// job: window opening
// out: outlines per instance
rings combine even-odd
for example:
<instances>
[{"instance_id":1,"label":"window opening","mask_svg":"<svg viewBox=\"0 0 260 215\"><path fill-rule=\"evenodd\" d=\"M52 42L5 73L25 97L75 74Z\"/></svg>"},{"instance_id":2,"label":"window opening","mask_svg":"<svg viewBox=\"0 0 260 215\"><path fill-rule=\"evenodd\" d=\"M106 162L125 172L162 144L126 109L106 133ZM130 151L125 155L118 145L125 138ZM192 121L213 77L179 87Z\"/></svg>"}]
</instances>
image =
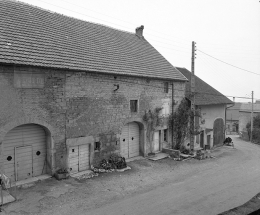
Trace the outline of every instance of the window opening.
<instances>
[{"instance_id":1,"label":"window opening","mask_svg":"<svg viewBox=\"0 0 260 215\"><path fill-rule=\"evenodd\" d=\"M168 93L169 89L169 83L168 82L164 82L164 92L167 93Z\"/></svg>"},{"instance_id":2,"label":"window opening","mask_svg":"<svg viewBox=\"0 0 260 215\"><path fill-rule=\"evenodd\" d=\"M138 100L130 100L130 108L131 112L138 112Z\"/></svg>"},{"instance_id":3,"label":"window opening","mask_svg":"<svg viewBox=\"0 0 260 215\"><path fill-rule=\"evenodd\" d=\"M94 145L94 150L96 151L100 151L101 147L101 143L99 142L95 142Z\"/></svg>"}]
</instances>

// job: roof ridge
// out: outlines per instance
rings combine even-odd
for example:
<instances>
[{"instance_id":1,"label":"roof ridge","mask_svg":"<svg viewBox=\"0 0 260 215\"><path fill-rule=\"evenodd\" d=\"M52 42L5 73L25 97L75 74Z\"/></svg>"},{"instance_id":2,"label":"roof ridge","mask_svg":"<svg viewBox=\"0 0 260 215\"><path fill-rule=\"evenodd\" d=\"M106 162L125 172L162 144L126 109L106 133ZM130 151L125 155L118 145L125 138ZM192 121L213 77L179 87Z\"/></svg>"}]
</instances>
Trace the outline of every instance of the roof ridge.
<instances>
[{"instance_id":1,"label":"roof ridge","mask_svg":"<svg viewBox=\"0 0 260 215\"><path fill-rule=\"evenodd\" d=\"M73 19L85 22L89 22L88 23L104 27L114 30L119 31L125 33L132 34L130 35L135 35L135 33L133 32L128 31L119 29L114 27L113 27L103 24L98 23L85 20L71 16L60 13L47 9L34 5L30 4L26 2L23 2L19 0L6 0L4 1L16 2L22 4L39 9L40 10L45 11L50 13L55 14L66 17L67 18Z\"/></svg>"}]
</instances>

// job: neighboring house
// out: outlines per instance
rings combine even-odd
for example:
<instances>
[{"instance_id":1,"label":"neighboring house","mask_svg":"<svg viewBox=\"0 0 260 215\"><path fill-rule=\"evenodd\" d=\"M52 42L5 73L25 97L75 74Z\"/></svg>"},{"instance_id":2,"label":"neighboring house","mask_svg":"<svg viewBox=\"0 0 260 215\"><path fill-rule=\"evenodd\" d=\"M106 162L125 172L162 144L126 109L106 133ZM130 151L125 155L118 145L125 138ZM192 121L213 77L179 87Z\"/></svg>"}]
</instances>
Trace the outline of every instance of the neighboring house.
<instances>
[{"instance_id":1,"label":"neighboring house","mask_svg":"<svg viewBox=\"0 0 260 215\"><path fill-rule=\"evenodd\" d=\"M243 138L245 140L249 140L248 132L246 128L247 123L251 122L251 115L252 107L252 103L242 103L242 104L239 111L239 133L242 139ZM258 114L260 114L260 104L258 103L254 103L253 106L253 117L254 117Z\"/></svg>"},{"instance_id":2,"label":"neighboring house","mask_svg":"<svg viewBox=\"0 0 260 215\"><path fill-rule=\"evenodd\" d=\"M200 110L201 114L201 118L195 120L195 124L200 125L200 134L196 136L195 141L196 142L194 146L204 148L206 144L211 148L218 145L222 145L225 135L225 114L226 108L228 104L233 104L233 102L225 96L219 92L202 80L199 77L195 76L195 107ZM176 67L186 78L190 80L191 73L188 69ZM186 95L189 99L190 91L190 82L186 82Z\"/></svg>"},{"instance_id":3,"label":"neighboring house","mask_svg":"<svg viewBox=\"0 0 260 215\"><path fill-rule=\"evenodd\" d=\"M23 3L17 1L1 0L0 5L0 110L0 171L12 179L17 181L44 174L53 174L58 168L67 168L73 173L88 169L95 159L100 150L109 148L127 158L138 156L146 156L151 150L158 151L165 145L171 143L171 136L167 123L157 128L156 137L152 143L147 140L147 129L142 117L146 111L153 110L157 107L164 107L162 114L167 115L171 113L172 85L176 91L174 95L174 101L180 101L185 95L185 83L187 79L160 54L143 36L143 26L137 28L135 33L127 32L65 16Z\"/></svg>"},{"instance_id":4,"label":"neighboring house","mask_svg":"<svg viewBox=\"0 0 260 215\"><path fill-rule=\"evenodd\" d=\"M228 108L227 107L226 114L226 134L238 134L239 130L239 111L242 104L241 102L237 102L233 104L235 105Z\"/></svg>"}]
</instances>

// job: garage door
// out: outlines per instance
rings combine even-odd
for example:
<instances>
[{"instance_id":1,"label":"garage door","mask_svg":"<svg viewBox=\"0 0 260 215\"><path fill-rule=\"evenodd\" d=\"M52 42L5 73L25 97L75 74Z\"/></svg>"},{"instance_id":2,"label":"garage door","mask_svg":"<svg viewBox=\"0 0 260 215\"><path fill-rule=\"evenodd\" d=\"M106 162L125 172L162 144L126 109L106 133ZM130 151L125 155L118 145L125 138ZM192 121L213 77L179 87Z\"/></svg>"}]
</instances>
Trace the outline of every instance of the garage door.
<instances>
[{"instance_id":1,"label":"garage door","mask_svg":"<svg viewBox=\"0 0 260 215\"><path fill-rule=\"evenodd\" d=\"M86 145L81 145L70 147L69 148L69 165L70 171L71 173L75 173L86 170L90 168L89 163L89 144L84 144Z\"/></svg>"},{"instance_id":2,"label":"garage door","mask_svg":"<svg viewBox=\"0 0 260 215\"><path fill-rule=\"evenodd\" d=\"M10 177L12 181L16 180L17 181L26 179L32 177L41 175L46 173L46 166L45 162L46 156L46 135L44 129L40 126L33 124L27 124L15 128L8 132L3 142L3 150L4 164L5 174Z\"/></svg>"},{"instance_id":3,"label":"garage door","mask_svg":"<svg viewBox=\"0 0 260 215\"><path fill-rule=\"evenodd\" d=\"M139 156L139 127L137 123L132 122L130 123L129 123L123 127L120 140L120 152L121 156L126 157L124 158L129 158L137 156Z\"/></svg>"}]
</instances>

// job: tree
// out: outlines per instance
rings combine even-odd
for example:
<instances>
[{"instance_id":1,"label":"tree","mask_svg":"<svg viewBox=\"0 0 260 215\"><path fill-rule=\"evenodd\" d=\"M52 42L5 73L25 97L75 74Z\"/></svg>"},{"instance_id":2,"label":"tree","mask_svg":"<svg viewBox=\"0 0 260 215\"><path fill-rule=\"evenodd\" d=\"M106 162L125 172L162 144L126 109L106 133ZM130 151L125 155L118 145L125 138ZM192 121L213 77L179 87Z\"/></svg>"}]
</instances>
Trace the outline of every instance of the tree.
<instances>
[{"instance_id":1,"label":"tree","mask_svg":"<svg viewBox=\"0 0 260 215\"><path fill-rule=\"evenodd\" d=\"M173 146L174 149L180 150L184 142L185 138L189 137L191 134L193 135L197 134L199 130L199 126L195 127L195 131L191 131L190 126L190 118L193 117L197 116L200 117L200 113L197 109L195 112L195 116L193 112L191 111L190 106L187 100L184 98L181 102L176 111L169 118L169 126L173 133L173 138L174 136L175 143ZM173 128L172 126L173 123Z\"/></svg>"},{"instance_id":2,"label":"tree","mask_svg":"<svg viewBox=\"0 0 260 215\"><path fill-rule=\"evenodd\" d=\"M154 132L156 128L156 127L161 125L162 120L160 116L160 111L163 109L160 107L156 107L154 110L154 111L149 110L147 113L146 111L143 117L143 121L147 123L147 139L150 143L150 150L153 154L153 144L152 144Z\"/></svg>"},{"instance_id":3,"label":"tree","mask_svg":"<svg viewBox=\"0 0 260 215\"><path fill-rule=\"evenodd\" d=\"M260 114L259 114L253 118L253 127L252 136L252 140L257 142L260 143ZM251 132L251 122L248 122L246 126L246 127L248 134L250 140Z\"/></svg>"}]
</instances>

